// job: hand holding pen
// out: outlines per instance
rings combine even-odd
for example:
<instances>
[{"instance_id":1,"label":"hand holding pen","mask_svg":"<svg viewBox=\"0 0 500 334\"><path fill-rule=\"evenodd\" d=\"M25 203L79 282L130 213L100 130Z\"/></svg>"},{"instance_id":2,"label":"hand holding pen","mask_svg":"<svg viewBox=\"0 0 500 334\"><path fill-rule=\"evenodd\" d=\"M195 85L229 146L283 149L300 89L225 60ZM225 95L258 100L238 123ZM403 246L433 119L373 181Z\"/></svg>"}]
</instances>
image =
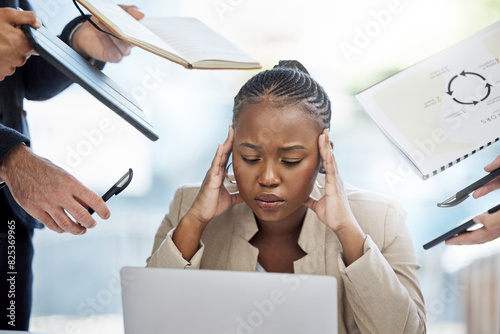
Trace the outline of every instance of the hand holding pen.
<instances>
[{"instance_id":1,"label":"hand holding pen","mask_svg":"<svg viewBox=\"0 0 500 334\"><path fill-rule=\"evenodd\" d=\"M127 173L118 180L102 197L105 203L109 199L114 195L118 195L120 193L129 185L132 180L133 174L133 170L130 168ZM91 215L95 212L92 208L89 208L88 211Z\"/></svg>"}]
</instances>

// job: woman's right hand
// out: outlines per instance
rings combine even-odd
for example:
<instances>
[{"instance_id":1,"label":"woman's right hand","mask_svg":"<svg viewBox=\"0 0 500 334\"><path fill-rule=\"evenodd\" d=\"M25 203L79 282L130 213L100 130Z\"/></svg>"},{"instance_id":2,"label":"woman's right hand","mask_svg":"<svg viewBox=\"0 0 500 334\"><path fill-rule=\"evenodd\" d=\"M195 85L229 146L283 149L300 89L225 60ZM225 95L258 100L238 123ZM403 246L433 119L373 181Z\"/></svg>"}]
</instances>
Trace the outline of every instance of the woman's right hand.
<instances>
[{"instance_id":1,"label":"woman's right hand","mask_svg":"<svg viewBox=\"0 0 500 334\"><path fill-rule=\"evenodd\" d=\"M226 211L232 206L243 201L239 193L230 194L224 184L226 168L232 149L234 134L234 129L230 127L228 136L224 143L219 145L215 156L198 193L194 201L189 209L180 221L172 236L172 240L185 259L190 261L194 254L197 252L202 234L209 221Z\"/></svg>"},{"instance_id":2,"label":"woman's right hand","mask_svg":"<svg viewBox=\"0 0 500 334\"><path fill-rule=\"evenodd\" d=\"M228 136L223 144L219 144L210 168L207 173L204 179L200 189L193 203L187 213L192 219L196 219L200 224L206 224L211 220L224 212L234 205L243 201L238 192L231 194L224 185L225 174L228 161L231 154L234 136L234 129L230 125Z\"/></svg>"}]
</instances>

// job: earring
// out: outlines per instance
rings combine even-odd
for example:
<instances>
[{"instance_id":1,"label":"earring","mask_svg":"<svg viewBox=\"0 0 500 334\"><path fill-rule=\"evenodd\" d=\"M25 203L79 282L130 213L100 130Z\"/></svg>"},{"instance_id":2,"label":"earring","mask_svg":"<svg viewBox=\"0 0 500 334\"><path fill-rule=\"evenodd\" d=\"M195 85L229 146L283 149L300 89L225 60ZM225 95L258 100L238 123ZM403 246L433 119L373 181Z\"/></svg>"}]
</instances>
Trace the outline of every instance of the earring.
<instances>
[{"instance_id":1,"label":"earring","mask_svg":"<svg viewBox=\"0 0 500 334\"><path fill-rule=\"evenodd\" d=\"M225 178L228 182L232 184L236 184L236 181L231 179L232 178L229 178L228 172L229 168L232 164L232 161L231 164L230 162L226 168L225 174Z\"/></svg>"},{"instance_id":2,"label":"earring","mask_svg":"<svg viewBox=\"0 0 500 334\"><path fill-rule=\"evenodd\" d=\"M324 189L324 186L321 186L318 181L317 179L315 182L315 185L320 189Z\"/></svg>"}]
</instances>

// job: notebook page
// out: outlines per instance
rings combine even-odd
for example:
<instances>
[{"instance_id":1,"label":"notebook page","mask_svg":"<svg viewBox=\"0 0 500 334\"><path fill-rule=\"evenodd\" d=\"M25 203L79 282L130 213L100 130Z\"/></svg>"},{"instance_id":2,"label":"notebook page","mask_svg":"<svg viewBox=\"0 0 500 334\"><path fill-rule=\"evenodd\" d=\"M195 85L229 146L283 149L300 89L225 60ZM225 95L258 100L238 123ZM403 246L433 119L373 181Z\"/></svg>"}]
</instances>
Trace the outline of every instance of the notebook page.
<instances>
[{"instance_id":1,"label":"notebook page","mask_svg":"<svg viewBox=\"0 0 500 334\"><path fill-rule=\"evenodd\" d=\"M117 5L111 0L78 0L84 5L89 8L92 12L103 14L101 18L108 25L117 29L121 34L139 44L148 46L148 44L175 54L177 53L163 41L146 28L142 23L142 20L138 21Z\"/></svg>"},{"instance_id":2,"label":"notebook page","mask_svg":"<svg viewBox=\"0 0 500 334\"><path fill-rule=\"evenodd\" d=\"M140 22L156 35L171 46L175 51L192 64L204 60L221 60L234 62L251 63L257 63L257 61L249 56L242 50L195 18L175 17L146 17Z\"/></svg>"}]
</instances>

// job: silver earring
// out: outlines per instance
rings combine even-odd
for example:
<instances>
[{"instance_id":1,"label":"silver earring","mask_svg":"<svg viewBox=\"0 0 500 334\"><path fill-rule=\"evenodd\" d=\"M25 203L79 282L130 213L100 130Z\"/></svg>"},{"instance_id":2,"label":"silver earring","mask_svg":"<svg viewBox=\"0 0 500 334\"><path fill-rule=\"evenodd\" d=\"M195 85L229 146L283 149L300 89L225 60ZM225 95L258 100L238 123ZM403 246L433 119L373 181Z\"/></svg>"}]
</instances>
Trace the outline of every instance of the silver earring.
<instances>
[{"instance_id":1,"label":"silver earring","mask_svg":"<svg viewBox=\"0 0 500 334\"><path fill-rule=\"evenodd\" d=\"M231 164L230 162L226 168L225 174L225 178L228 182L232 184L236 184L236 181L231 179L230 177L229 179L228 172L229 168L232 164L232 161Z\"/></svg>"},{"instance_id":2,"label":"silver earring","mask_svg":"<svg viewBox=\"0 0 500 334\"><path fill-rule=\"evenodd\" d=\"M318 181L317 179L315 182L315 185L320 189L324 189L324 186L321 186Z\"/></svg>"}]
</instances>

